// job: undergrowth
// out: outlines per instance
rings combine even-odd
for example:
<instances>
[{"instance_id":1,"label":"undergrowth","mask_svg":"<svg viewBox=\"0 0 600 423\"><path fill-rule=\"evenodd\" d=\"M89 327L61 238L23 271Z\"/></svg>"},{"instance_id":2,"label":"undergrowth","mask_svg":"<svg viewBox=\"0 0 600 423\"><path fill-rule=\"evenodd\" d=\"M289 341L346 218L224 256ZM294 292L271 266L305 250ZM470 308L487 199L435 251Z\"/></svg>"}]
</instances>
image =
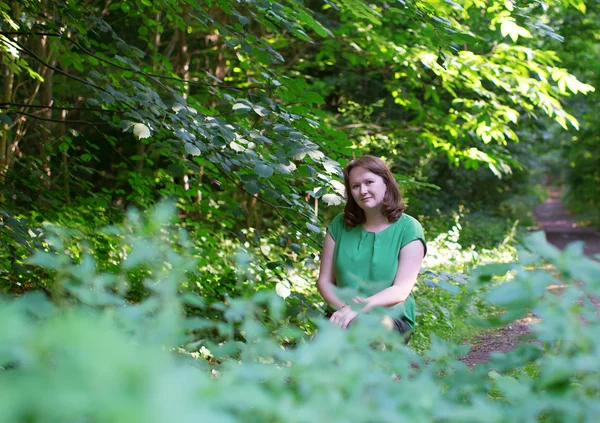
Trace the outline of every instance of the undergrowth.
<instances>
[{"instance_id":1,"label":"undergrowth","mask_svg":"<svg viewBox=\"0 0 600 423\"><path fill-rule=\"evenodd\" d=\"M48 227L42 247L26 262L52 277L51 302L46 294L34 293L0 299L0 394L5 401L0 413L0 421L60 422L90 420L98 422L158 422L197 418L218 422L389 421L408 419L416 421L504 422L525 421L591 421L597 416L600 352L597 312L587 296L598 294L600 265L582 255L582 244L572 244L562 253L547 243L540 232L527 237L518 252L518 261L477 266L459 288L464 293L458 307L479 304L499 311L483 319L473 316L473 323L483 328L503 326L531 312L542 318L532 329L532 343L521 344L513 352L493 354L489 362L470 369L458 360L469 349L431 334L427 346L418 354L383 329L376 314L366 315L345 332L321 318L312 319L317 330L307 334L290 320L287 302L272 290L262 289L253 294L211 303L183 287L195 278L196 257L190 236L172 224L172 209L163 206L146 215L131 211L125 223L104 229L100 233L113 238L124 255L115 258L110 271L102 270L90 245L74 231ZM146 291L138 303L127 300L135 272L144 274L140 283ZM560 296L547 295L546 287L558 284L566 286ZM185 308L196 310L196 314L184 313ZM448 291L437 287L431 292Z\"/></svg>"}]
</instances>

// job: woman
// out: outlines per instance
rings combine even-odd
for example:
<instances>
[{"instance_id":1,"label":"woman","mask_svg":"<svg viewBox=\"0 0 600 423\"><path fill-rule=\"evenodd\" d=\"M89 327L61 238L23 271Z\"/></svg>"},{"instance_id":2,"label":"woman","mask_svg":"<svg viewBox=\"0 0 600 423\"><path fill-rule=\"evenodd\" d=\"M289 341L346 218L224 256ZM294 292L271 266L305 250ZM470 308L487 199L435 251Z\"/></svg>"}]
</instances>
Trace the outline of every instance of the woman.
<instances>
[{"instance_id":1,"label":"woman","mask_svg":"<svg viewBox=\"0 0 600 423\"><path fill-rule=\"evenodd\" d=\"M391 329L395 329L407 339L415 324L415 306L411 291L416 281L426 250L426 246L422 228L418 221L403 212L405 208L395 179L383 161L373 156L366 155L350 162L344 169L344 179L347 201L343 213L334 218L328 227L321 257L320 271L317 286L324 300L336 310L330 317L330 321L344 329L361 313L377 307L388 307L383 323ZM334 290L334 284L339 288L351 288L360 294L349 304L340 299Z\"/></svg>"}]
</instances>

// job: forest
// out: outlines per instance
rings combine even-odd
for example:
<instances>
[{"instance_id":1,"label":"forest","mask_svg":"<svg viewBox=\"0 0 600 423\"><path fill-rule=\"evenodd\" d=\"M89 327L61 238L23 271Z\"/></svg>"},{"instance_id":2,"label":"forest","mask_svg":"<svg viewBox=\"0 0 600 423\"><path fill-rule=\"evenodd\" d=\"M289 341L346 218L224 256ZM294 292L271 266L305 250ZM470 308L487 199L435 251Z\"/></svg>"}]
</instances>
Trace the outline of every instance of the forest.
<instances>
[{"instance_id":1,"label":"forest","mask_svg":"<svg viewBox=\"0 0 600 423\"><path fill-rule=\"evenodd\" d=\"M599 0L70 0L0 0L0 399L0 422L169 422L192 419L213 422L532 422L592 422L600 412L600 343L599 334L600 259L579 240L560 248L547 240L534 211L557 191L576 228L600 229L600 16ZM428 250L415 286L416 326L408 346L380 325L377 313L366 313L345 331L327 321L328 307L315 287L327 225L343 210L346 197L342 169L355 158L368 154L383 159L398 182L407 213L422 223ZM490 344L525 319L533 324L511 349L489 348L489 357L476 363L464 358L480 344Z\"/></svg>"}]
</instances>

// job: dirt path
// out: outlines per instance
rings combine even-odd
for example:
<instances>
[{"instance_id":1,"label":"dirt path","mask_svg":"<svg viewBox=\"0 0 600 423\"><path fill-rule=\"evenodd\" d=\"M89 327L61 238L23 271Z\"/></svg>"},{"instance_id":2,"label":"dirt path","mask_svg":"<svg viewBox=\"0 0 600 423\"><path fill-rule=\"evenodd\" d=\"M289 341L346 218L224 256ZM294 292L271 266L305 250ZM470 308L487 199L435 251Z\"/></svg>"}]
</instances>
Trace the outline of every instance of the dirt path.
<instances>
[{"instance_id":1,"label":"dirt path","mask_svg":"<svg viewBox=\"0 0 600 423\"><path fill-rule=\"evenodd\" d=\"M564 206L561 201L561 190L554 187L550 189L550 198L534 210L534 216L537 221L539 229L543 229L549 242L563 250L571 241L584 240L584 254L591 257L600 253L600 232L590 228L578 226L575 219ZM522 335L526 334L530 331L529 326L538 320L532 317L528 317L516 321L509 325L500 329L488 332L475 340L469 354L461 359L465 364L471 366L488 361L490 352L505 352L514 349Z\"/></svg>"},{"instance_id":2,"label":"dirt path","mask_svg":"<svg viewBox=\"0 0 600 423\"><path fill-rule=\"evenodd\" d=\"M584 241L584 254L591 257L600 253L600 232L591 228L578 226L574 218L564 206L561 201L561 193L560 189L554 187L550 189L550 198L534 210L534 215L538 223L539 228L544 230L548 241L560 249L564 249L568 243L578 240Z\"/></svg>"}]
</instances>

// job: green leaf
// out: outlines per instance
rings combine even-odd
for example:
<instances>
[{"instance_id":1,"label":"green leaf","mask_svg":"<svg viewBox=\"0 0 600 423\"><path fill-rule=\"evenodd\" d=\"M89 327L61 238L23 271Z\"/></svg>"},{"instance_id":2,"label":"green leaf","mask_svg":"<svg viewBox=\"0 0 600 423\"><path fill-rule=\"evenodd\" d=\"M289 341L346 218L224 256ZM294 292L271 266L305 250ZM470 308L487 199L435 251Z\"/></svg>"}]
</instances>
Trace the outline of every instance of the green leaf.
<instances>
[{"instance_id":1,"label":"green leaf","mask_svg":"<svg viewBox=\"0 0 600 423\"><path fill-rule=\"evenodd\" d=\"M0 114L0 122L2 122L6 124L6 125L10 125L13 123L11 118L5 114Z\"/></svg>"},{"instance_id":2,"label":"green leaf","mask_svg":"<svg viewBox=\"0 0 600 423\"><path fill-rule=\"evenodd\" d=\"M313 104L323 104L326 102L325 101L321 95L317 93L313 92L307 92L302 96L302 100L306 103L310 105Z\"/></svg>"},{"instance_id":3,"label":"green leaf","mask_svg":"<svg viewBox=\"0 0 600 423\"><path fill-rule=\"evenodd\" d=\"M252 108L246 104L242 103L237 103L233 105L233 111L240 113L248 113Z\"/></svg>"},{"instance_id":4,"label":"green leaf","mask_svg":"<svg viewBox=\"0 0 600 423\"><path fill-rule=\"evenodd\" d=\"M114 102L115 100L113 96L106 92L102 91L98 93L98 95L104 103L109 104L115 103Z\"/></svg>"},{"instance_id":5,"label":"green leaf","mask_svg":"<svg viewBox=\"0 0 600 423\"><path fill-rule=\"evenodd\" d=\"M311 231L316 233L320 233L321 231L321 229L317 226L311 223L307 222L306 225L307 228Z\"/></svg>"},{"instance_id":6,"label":"green leaf","mask_svg":"<svg viewBox=\"0 0 600 423\"><path fill-rule=\"evenodd\" d=\"M180 164L172 163L167 167L167 172L172 176L177 177L181 177L185 174L185 170Z\"/></svg>"},{"instance_id":7,"label":"green leaf","mask_svg":"<svg viewBox=\"0 0 600 423\"><path fill-rule=\"evenodd\" d=\"M37 251L32 257L27 260L27 264L36 265L44 268L57 270L61 264L61 258L64 259L64 256L60 257L59 255L49 252Z\"/></svg>"},{"instance_id":8,"label":"green leaf","mask_svg":"<svg viewBox=\"0 0 600 423\"><path fill-rule=\"evenodd\" d=\"M442 280L438 282L438 286L448 292L452 295L457 295L460 293L460 289L457 286Z\"/></svg>"},{"instance_id":9,"label":"green leaf","mask_svg":"<svg viewBox=\"0 0 600 423\"><path fill-rule=\"evenodd\" d=\"M259 163L254 167L254 172L259 176L264 178L268 178L273 175L274 169L270 166L265 164Z\"/></svg>"},{"instance_id":10,"label":"green leaf","mask_svg":"<svg viewBox=\"0 0 600 423\"><path fill-rule=\"evenodd\" d=\"M263 117L268 115L269 114L269 110L264 107L259 105L255 105L253 108L254 112L258 114L259 116Z\"/></svg>"},{"instance_id":11,"label":"green leaf","mask_svg":"<svg viewBox=\"0 0 600 423\"><path fill-rule=\"evenodd\" d=\"M298 18L304 23L314 30L320 37L333 36L333 34L330 30L325 27L306 12L301 10L298 14Z\"/></svg>"},{"instance_id":12,"label":"green leaf","mask_svg":"<svg viewBox=\"0 0 600 423\"><path fill-rule=\"evenodd\" d=\"M259 193L262 187L262 185L259 181L253 180L246 182L246 190L249 194L253 195Z\"/></svg>"},{"instance_id":13,"label":"green leaf","mask_svg":"<svg viewBox=\"0 0 600 423\"><path fill-rule=\"evenodd\" d=\"M516 24L513 17L509 17L501 20L501 32L502 36L509 35L513 42L516 42L519 36L526 38L532 38L531 33L526 29Z\"/></svg>"},{"instance_id":14,"label":"green leaf","mask_svg":"<svg viewBox=\"0 0 600 423\"><path fill-rule=\"evenodd\" d=\"M464 33L457 33L451 35L452 38L457 40L461 42L461 43L472 44L476 44L477 40L476 39L472 34Z\"/></svg>"}]
</instances>

